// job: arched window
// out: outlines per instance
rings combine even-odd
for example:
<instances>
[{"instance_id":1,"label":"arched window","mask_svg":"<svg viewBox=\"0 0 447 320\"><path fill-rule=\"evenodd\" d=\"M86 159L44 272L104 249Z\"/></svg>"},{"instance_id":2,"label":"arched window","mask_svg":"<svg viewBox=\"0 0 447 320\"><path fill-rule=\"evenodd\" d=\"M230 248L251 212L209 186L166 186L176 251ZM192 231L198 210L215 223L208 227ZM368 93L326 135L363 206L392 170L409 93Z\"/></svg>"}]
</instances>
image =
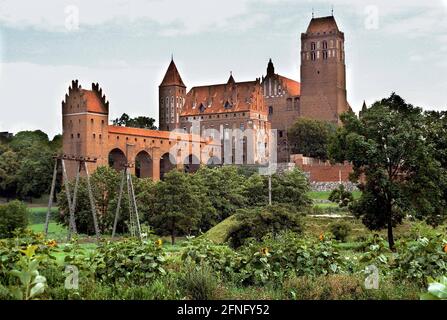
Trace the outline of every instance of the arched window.
<instances>
[{"instance_id":1,"label":"arched window","mask_svg":"<svg viewBox=\"0 0 447 320\"><path fill-rule=\"evenodd\" d=\"M225 109L230 109L232 106L227 100L224 106Z\"/></svg>"},{"instance_id":2,"label":"arched window","mask_svg":"<svg viewBox=\"0 0 447 320\"><path fill-rule=\"evenodd\" d=\"M328 52L327 51L323 51L323 60L327 60L328 58Z\"/></svg>"},{"instance_id":3,"label":"arched window","mask_svg":"<svg viewBox=\"0 0 447 320\"><path fill-rule=\"evenodd\" d=\"M311 60L314 61L316 60L316 53L315 52L311 52Z\"/></svg>"},{"instance_id":4,"label":"arched window","mask_svg":"<svg viewBox=\"0 0 447 320\"><path fill-rule=\"evenodd\" d=\"M269 106L269 114L272 115L273 113L273 106Z\"/></svg>"},{"instance_id":5,"label":"arched window","mask_svg":"<svg viewBox=\"0 0 447 320\"><path fill-rule=\"evenodd\" d=\"M199 109L199 110L202 114L205 110L205 107L201 102Z\"/></svg>"},{"instance_id":6,"label":"arched window","mask_svg":"<svg viewBox=\"0 0 447 320\"><path fill-rule=\"evenodd\" d=\"M328 48L327 41L323 41L323 49L327 50L326 49Z\"/></svg>"},{"instance_id":7,"label":"arched window","mask_svg":"<svg viewBox=\"0 0 447 320\"><path fill-rule=\"evenodd\" d=\"M316 44L317 43L313 42L311 44L311 50L315 50L316 48Z\"/></svg>"}]
</instances>

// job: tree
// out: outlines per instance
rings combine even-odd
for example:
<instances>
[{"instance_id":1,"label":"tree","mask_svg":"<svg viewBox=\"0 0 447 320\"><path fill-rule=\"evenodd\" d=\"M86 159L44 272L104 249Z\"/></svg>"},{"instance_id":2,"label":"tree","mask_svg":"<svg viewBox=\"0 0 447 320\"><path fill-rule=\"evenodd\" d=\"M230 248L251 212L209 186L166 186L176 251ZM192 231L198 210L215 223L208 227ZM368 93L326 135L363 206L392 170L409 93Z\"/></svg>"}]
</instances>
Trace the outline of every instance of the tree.
<instances>
[{"instance_id":1,"label":"tree","mask_svg":"<svg viewBox=\"0 0 447 320\"><path fill-rule=\"evenodd\" d=\"M244 207L246 200L242 192L244 181L245 181L244 177L238 173L238 169L234 166L227 166L211 168L203 166L195 173L195 178L200 179L207 197L216 211L217 214L215 222L206 223L201 227L207 229L231 215L238 209Z\"/></svg>"},{"instance_id":2,"label":"tree","mask_svg":"<svg viewBox=\"0 0 447 320\"><path fill-rule=\"evenodd\" d=\"M353 113L344 113L341 118L344 126L338 129L337 135L330 146L330 153L335 161L351 161L354 167L353 181L358 182L362 193L361 198L353 203L350 209L357 217L361 217L364 224L371 230L387 229L389 246L393 250L394 244L393 227L401 223L406 214L412 214L419 218L429 220L433 217L444 217L446 203L442 192L446 183L446 175L441 166L434 156L435 150L432 144L428 143L423 128L424 118L420 109L405 103L403 99L393 93L389 98L381 100L362 113L361 118L357 118Z\"/></svg>"},{"instance_id":3,"label":"tree","mask_svg":"<svg viewBox=\"0 0 447 320\"><path fill-rule=\"evenodd\" d=\"M11 150L9 150L0 154L0 195L4 197L8 200L16 195L18 182L16 173L18 170L20 165L19 160L17 153Z\"/></svg>"},{"instance_id":4,"label":"tree","mask_svg":"<svg viewBox=\"0 0 447 320\"><path fill-rule=\"evenodd\" d=\"M205 186L201 185L200 180L195 178L194 175L188 174L178 170L172 170L165 175L163 181L158 182L156 188L155 213L150 219L151 224L154 225L156 232L160 234L170 235L172 244L175 244L175 239L178 235L185 234L190 235L199 230L202 217L209 214L213 215L215 211L206 195Z\"/></svg>"},{"instance_id":5,"label":"tree","mask_svg":"<svg viewBox=\"0 0 447 320\"><path fill-rule=\"evenodd\" d=\"M328 122L303 118L299 118L289 130L288 135L290 144L291 144L293 153L298 153L308 157L312 157L324 160L328 160L328 147L331 136L335 133L335 125Z\"/></svg>"},{"instance_id":6,"label":"tree","mask_svg":"<svg viewBox=\"0 0 447 320\"><path fill-rule=\"evenodd\" d=\"M20 164L16 173L17 183L17 194L22 198L30 198L34 197L37 198L48 193L51 185L54 162L52 158L53 152L48 145L33 144L27 148L26 155L21 159Z\"/></svg>"},{"instance_id":7,"label":"tree","mask_svg":"<svg viewBox=\"0 0 447 320\"><path fill-rule=\"evenodd\" d=\"M307 194L310 190L308 181L304 174L297 168L292 169L294 170L287 171L281 174L276 174L272 176L272 202L278 204L287 204L293 206L297 210L303 209L312 204L312 201Z\"/></svg>"},{"instance_id":8,"label":"tree","mask_svg":"<svg viewBox=\"0 0 447 320\"><path fill-rule=\"evenodd\" d=\"M19 201L15 200L8 203L4 205L0 205L0 238L8 238L13 236L13 231L17 229L23 229L27 227L28 221L28 213L27 208L25 204Z\"/></svg>"},{"instance_id":9,"label":"tree","mask_svg":"<svg viewBox=\"0 0 447 320\"><path fill-rule=\"evenodd\" d=\"M155 130L158 128L155 125L155 119L148 117L143 116L139 116L134 118L131 118L128 114L124 113L123 113L121 117L114 120L113 121L113 125L129 127L148 129Z\"/></svg>"},{"instance_id":10,"label":"tree","mask_svg":"<svg viewBox=\"0 0 447 320\"><path fill-rule=\"evenodd\" d=\"M99 229L101 233L111 233L113 227L118 199L122 174L107 166L102 166L97 168L90 176L93 194L95 201ZM76 227L78 232L91 235L95 233L93 219L87 186L87 182L85 177L81 177L79 182L75 214ZM146 196L143 185L148 186L146 180L133 177L134 188L137 200L137 204L141 221L148 215L147 209L151 206L152 198ZM129 213L127 190L125 186L121 203L120 214L117 226L117 233L124 233L128 231ZM69 226L69 214L68 203L66 197L65 186L57 196L60 214L57 219L65 225ZM74 180L70 182L70 190L73 195L74 189ZM150 191L149 187L146 191Z\"/></svg>"}]
</instances>

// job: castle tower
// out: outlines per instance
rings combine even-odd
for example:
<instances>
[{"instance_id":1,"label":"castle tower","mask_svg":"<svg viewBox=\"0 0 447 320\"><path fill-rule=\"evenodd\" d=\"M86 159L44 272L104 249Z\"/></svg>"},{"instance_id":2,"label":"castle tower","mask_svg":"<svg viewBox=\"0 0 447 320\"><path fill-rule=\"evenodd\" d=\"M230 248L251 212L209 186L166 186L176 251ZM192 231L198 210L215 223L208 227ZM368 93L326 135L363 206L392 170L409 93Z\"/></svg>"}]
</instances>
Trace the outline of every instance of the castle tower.
<instances>
[{"instance_id":1,"label":"castle tower","mask_svg":"<svg viewBox=\"0 0 447 320\"><path fill-rule=\"evenodd\" d=\"M163 80L159 87L159 130L170 131L180 127L180 114L185 103L186 91L186 87L183 82L173 59L171 61Z\"/></svg>"},{"instance_id":2,"label":"castle tower","mask_svg":"<svg viewBox=\"0 0 447 320\"><path fill-rule=\"evenodd\" d=\"M92 83L92 90L85 90L78 84L78 80L74 80L69 88L69 92L65 96L62 106L63 121L62 125L63 129L63 153L68 156L82 157L87 158L97 158L96 166L107 165L108 161L107 157L108 151L108 123L109 103L98 84ZM67 160L67 173L69 178L75 176L76 170L76 163ZM94 168L89 165L92 171Z\"/></svg>"},{"instance_id":3,"label":"castle tower","mask_svg":"<svg viewBox=\"0 0 447 320\"><path fill-rule=\"evenodd\" d=\"M346 85L346 75L344 43L344 33L339 30L336 22L333 16L312 18L306 32L301 34L301 116L303 117L329 121L335 123L340 123L339 115L349 110L349 106L347 102Z\"/></svg>"}]
</instances>

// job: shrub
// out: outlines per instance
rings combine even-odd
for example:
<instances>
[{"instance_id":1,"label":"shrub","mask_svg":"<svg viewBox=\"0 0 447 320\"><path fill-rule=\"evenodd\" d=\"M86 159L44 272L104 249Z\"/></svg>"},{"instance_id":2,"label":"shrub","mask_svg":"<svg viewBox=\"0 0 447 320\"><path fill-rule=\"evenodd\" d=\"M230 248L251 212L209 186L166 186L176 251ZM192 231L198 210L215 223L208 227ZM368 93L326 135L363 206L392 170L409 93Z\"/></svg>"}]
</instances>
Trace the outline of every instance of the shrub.
<instances>
[{"instance_id":1,"label":"shrub","mask_svg":"<svg viewBox=\"0 0 447 320\"><path fill-rule=\"evenodd\" d=\"M187 267L184 272L183 276L180 280L181 286L185 293L188 298L195 300L212 300L215 296L217 285L217 279L213 273L213 270L206 264L200 265L196 265L192 264Z\"/></svg>"},{"instance_id":2,"label":"shrub","mask_svg":"<svg viewBox=\"0 0 447 320\"><path fill-rule=\"evenodd\" d=\"M345 222L338 222L330 225L330 232L334 235L335 239L340 241L345 242L345 241L349 234L351 230L351 228L349 224Z\"/></svg>"},{"instance_id":3,"label":"shrub","mask_svg":"<svg viewBox=\"0 0 447 320\"><path fill-rule=\"evenodd\" d=\"M427 277L435 278L439 277L447 273L447 241L440 236L433 238L420 238L416 241L411 241L407 242L403 241L399 243L398 252L394 262L396 269L395 275L399 278L415 280L425 285L427 284Z\"/></svg>"},{"instance_id":4,"label":"shrub","mask_svg":"<svg viewBox=\"0 0 447 320\"><path fill-rule=\"evenodd\" d=\"M238 267L239 258L236 252L229 248L228 246L216 245L207 240L201 239L195 239L186 243L186 247L183 249L182 256L182 260L187 263L194 263L198 265L202 265L207 264L220 276L231 278Z\"/></svg>"},{"instance_id":5,"label":"shrub","mask_svg":"<svg viewBox=\"0 0 447 320\"><path fill-rule=\"evenodd\" d=\"M167 273L163 267L165 263L165 257L161 247L153 243L142 243L138 241L128 240L118 242L104 244L98 247L96 253L92 258L92 264L96 266L95 275L99 280L109 283L128 283L145 284Z\"/></svg>"},{"instance_id":6,"label":"shrub","mask_svg":"<svg viewBox=\"0 0 447 320\"><path fill-rule=\"evenodd\" d=\"M234 226L229 233L229 242L232 247L235 248L241 247L248 238L253 238L259 241L265 236L270 233L274 235L286 230L289 230L298 233L302 233L302 223L300 214L294 212L292 208L284 205L274 205L261 208L238 210L236 213L238 219L240 223Z\"/></svg>"},{"instance_id":7,"label":"shrub","mask_svg":"<svg viewBox=\"0 0 447 320\"><path fill-rule=\"evenodd\" d=\"M26 228L28 222L27 219L28 211L26 205L22 202L16 200L8 203L4 205L0 205L0 238L10 238L13 234L14 230L22 228L22 229Z\"/></svg>"},{"instance_id":8,"label":"shrub","mask_svg":"<svg viewBox=\"0 0 447 320\"><path fill-rule=\"evenodd\" d=\"M338 188L334 189L330 194L328 200L330 201L338 204L340 208L345 207L347 207L354 199L353 194L345 189L344 185L340 184Z\"/></svg>"}]
</instances>

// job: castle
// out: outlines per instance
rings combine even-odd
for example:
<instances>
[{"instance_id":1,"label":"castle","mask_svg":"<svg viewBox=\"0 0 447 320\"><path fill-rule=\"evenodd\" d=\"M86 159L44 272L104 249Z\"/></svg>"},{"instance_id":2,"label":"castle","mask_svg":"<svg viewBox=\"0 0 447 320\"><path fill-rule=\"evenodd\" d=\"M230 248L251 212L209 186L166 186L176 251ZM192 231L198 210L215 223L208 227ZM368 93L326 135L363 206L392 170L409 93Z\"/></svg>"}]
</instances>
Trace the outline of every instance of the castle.
<instances>
[{"instance_id":1,"label":"castle","mask_svg":"<svg viewBox=\"0 0 447 320\"><path fill-rule=\"evenodd\" d=\"M266 164L275 152L278 162L290 162L290 148L287 137L288 128L300 117L323 120L338 124L340 115L350 109L346 96L346 84L344 34L339 29L333 16L312 18L305 33L301 33L301 83L275 73L274 63L269 59L266 75L253 81L237 82L231 74L226 83L193 87L188 91L175 64L173 58L159 87L159 130L149 130L109 125L108 113L109 103L98 84L93 84L91 90L82 89L77 80L73 82L62 104L63 122L63 154L95 158L97 165L109 165L118 169L130 163L134 174L140 177L150 177L155 180L162 178L165 173L174 167L183 168L188 171L195 171L200 164ZM72 164L68 169L69 177L73 176L76 169ZM269 134L272 128L278 131L275 137Z\"/></svg>"}]
</instances>

